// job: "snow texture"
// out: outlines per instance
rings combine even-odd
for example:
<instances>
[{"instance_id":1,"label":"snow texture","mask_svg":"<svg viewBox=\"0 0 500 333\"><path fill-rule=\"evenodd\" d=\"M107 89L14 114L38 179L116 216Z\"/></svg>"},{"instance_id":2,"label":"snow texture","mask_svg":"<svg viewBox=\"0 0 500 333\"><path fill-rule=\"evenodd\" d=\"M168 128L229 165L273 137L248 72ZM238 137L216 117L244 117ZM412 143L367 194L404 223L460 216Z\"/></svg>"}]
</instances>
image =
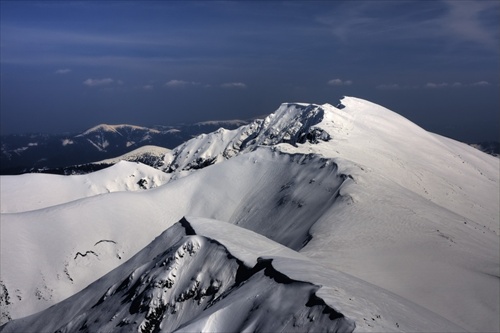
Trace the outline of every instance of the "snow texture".
<instances>
[{"instance_id":1,"label":"snow texture","mask_svg":"<svg viewBox=\"0 0 500 333\"><path fill-rule=\"evenodd\" d=\"M500 160L462 143L430 133L397 114L378 105L353 97L344 97L339 106L286 103L268 117L230 131L222 129L195 138L165 154L163 172L138 165L134 178L127 162L84 176L24 175L41 177L27 180L23 176L1 177L2 187L0 298L4 331L28 328L73 331L83 327L106 331L123 329L178 331L274 331L274 323L288 332L296 322L299 331L336 329L349 330L356 325L356 331L466 332L499 332L500 290L499 192ZM197 248L196 255L177 268L188 273L176 277L175 286L165 291L137 281L166 281L172 271L158 266L182 248ZM344 315L345 323L318 316L320 307ZM238 266L252 271L245 283L237 284ZM161 319L173 308L179 307L169 326ZM218 279L234 287L226 289L212 283ZM142 190L137 178L147 179L147 190ZM218 296L216 286L226 296L211 304ZM133 270L137 270L130 285L126 282ZM83 178L93 190L82 188ZM119 310L112 306L126 299ZM280 278L271 277L269 266ZM130 310L136 292L134 314ZM109 288L108 298L98 303ZM172 299L185 299L173 306ZM312 313L313 322L304 321ZM126 287L118 292L122 281ZM274 316L263 315L270 310Z\"/></svg>"},{"instance_id":2,"label":"snow texture","mask_svg":"<svg viewBox=\"0 0 500 333\"><path fill-rule=\"evenodd\" d=\"M129 261L73 297L41 313L6 326L3 332L28 331L38 332L44 331L73 332L79 330L91 332L106 331L168 332L201 330L206 331L288 331L319 330L331 332L352 332L356 325L341 313L330 307L314 293L320 288L308 282L294 281L274 268L271 259L258 260L250 268L235 257L218 241L194 234L191 226L185 218L181 223L174 225ZM55 320L45 320L41 318L52 318Z\"/></svg>"}]
</instances>

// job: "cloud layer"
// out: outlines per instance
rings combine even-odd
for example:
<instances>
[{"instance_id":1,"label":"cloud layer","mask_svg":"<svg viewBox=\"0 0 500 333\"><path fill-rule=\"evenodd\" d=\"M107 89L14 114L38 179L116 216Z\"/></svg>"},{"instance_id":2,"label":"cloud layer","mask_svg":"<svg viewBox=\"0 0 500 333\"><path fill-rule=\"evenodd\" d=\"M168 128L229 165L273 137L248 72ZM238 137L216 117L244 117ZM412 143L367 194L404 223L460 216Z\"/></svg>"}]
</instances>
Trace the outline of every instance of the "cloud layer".
<instances>
[{"instance_id":1,"label":"cloud layer","mask_svg":"<svg viewBox=\"0 0 500 333\"><path fill-rule=\"evenodd\" d=\"M187 81L174 79L165 83L165 86L171 88L181 88L189 86L195 86L200 84L199 82Z\"/></svg>"},{"instance_id":2,"label":"cloud layer","mask_svg":"<svg viewBox=\"0 0 500 333\"><path fill-rule=\"evenodd\" d=\"M112 83L116 81L110 78L96 79L94 79L90 78L84 81L83 80L83 84L90 87L99 86L104 86L112 84Z\"/></svg>"},{"instance_id":3,"label":"cloud layer","mask_svg":"<svg viewBox=\"0 0 500 333\"><path fill-rule=\"evenodd\" d=\"M384 90L397 90L420 89L424 88L427 89L436 89L453 88L476 87L487 87L491 85L488 81L484 81L479 81L471 83L453 82L428 82L422 85L406 85L397 83L383 84L377 85L375 89Z\"/></svg>"},{"instance_id":4,"label":"cloud layer","mask_svg":"<svg viewBox=\"0 0 500 333\"><path fill-rule=\"evenodd\" d=\"M244 89L248 86L244 83L240 82L228 82L230 83L225 83L221 84L221 87L224 88L233 88L240 89Z\"/></svg>"},{"instance_id":5,"label":"cloud layer","mask_svg":"<svg viewBox=\"0 0 500 333\"><path fill-rule=\"evenodd\" d=\"M328 85L335 86L349 86L353 84L353 81L351 80L344 80L337 78L336 79L332 79L327 82Z\"/></svg>"},{"instance_id":6,"label":"cloud layer","mask_svg":"<svg viewBox=\"0 0 500 333\"><path fill-rule=\"evenodd\" d=\"M65 69L59 69L55 71L55 74L67 74L71 72L72 70L67 68Z\"/></svg>"}]
</instances>

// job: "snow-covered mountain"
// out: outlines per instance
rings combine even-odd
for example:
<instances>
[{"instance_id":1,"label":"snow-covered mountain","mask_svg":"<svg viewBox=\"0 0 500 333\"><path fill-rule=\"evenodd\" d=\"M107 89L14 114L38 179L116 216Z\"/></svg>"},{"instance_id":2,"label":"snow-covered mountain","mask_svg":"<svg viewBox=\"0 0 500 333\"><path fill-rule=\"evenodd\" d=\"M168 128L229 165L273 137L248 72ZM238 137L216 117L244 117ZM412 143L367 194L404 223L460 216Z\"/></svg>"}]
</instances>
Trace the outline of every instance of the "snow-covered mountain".
<instances>
[{"instance_id":1,"label":"snow-covered mountain","mask_svg":"<svg viewBox=\"0 0 500 333\"><path fill-rule=\"evenodd\" d=\"M330 135L319 127L314 127L324 118L324 109L317 105L296 103L290 104L285 103L274 113L262 120L257 120L247 125L231 131L222 128L210 134L203 134L174 149L171 153L165 155L165 165L164 169L170 172L177 171L187 171L202 168L208 165L228 159L242 153L252 151L261 146L270 146L281 143L287 143L295 146L299 143L326 141L330 140Z\"/></svg>"},{"instance_id":2,"label":"snow-covered mountain","mask_svg":"<svg viewBox=\"0 0 500 333\"><path fill-rule=\"evenodd\" d=\"M69 134L51 135L43 134L1 135L0 166L0 174L15 174L41 171L55 173L87 172L100 169L98 167L85 165L93 162L118 156L148 145L168 148L172 148L201 133L213 131L223 126L230 128L235 128L248 122L241 120L217 121L189 124L184 124L176 126L158 126L150 128L131 125L115 125L101 124L78 134ZM144 158L143 162L148 163L148 159Z\"/></svg>"},{"instance_id":3,"label":"snow-covered mountain","mask_svg":"<svg viewBox=\"0 0 500 333\"><path fill-rule=\"evenodd\" d=\"M156 146L144 146L139 148L120 156L104 160L97 162L93 162L93 164L100 164L113 165L121 161L137 162L151 166L157 169L161 169L164 165L164 160L166 155L170 153L170 149Z\"/></svg>"},{"instance_id":4,"label":"snow-covered mountain","mask_svg":"<svg viewBox=\"0 0 500 333\"><path fill-rule=\"evenodd\" d=\"M138 191L161 186L170 179L170 175L146 165L139 163L120 161L110 167L93 173L69 177L58 175L25 174L14 176L2 176L0 191L1 213L13 213L40 209L83 198L108 193L122 191Z\"/></svg>"},{"instance_id":5,"label":"snow-covered mountain","mask_svg":"<svg viewBox=\"0 0 500 333\"><path fill-rule=\"evenodd\" d=\"M116 186L121 192L100 194L75 187L76 195L62 194L56 205L43 208L33 203L44 195L42 190L31 197L11 192L11 202L25 201L20 209L1 215L1 282L2 321L13 320L3 327L3 331L131 331L219 331L248 330L257 331L292 330L351 331L355 326L357 331L495 332L499 330L499 180L500 160L469 146L426 131L390 110L357 98L345 97L339 106L292 103L284 104L270 116L233 130L221 130L192 139L165 154L163 168L167 173L162 185L145 191L129 191L125 185ZM66 176L53 188L47 187L47 193L69 188L62 183L78 182L76 176ZM117 184L126 184L131 172L112 172ZM32 183L17 182L26 194ZM40 313L24 319L18 319L45 309ZM105 175L100 184L110 184Z\"/></svg>"},{"instance_id":6,"label":"snow-covered mountain","mask_svg":"<svg viewBox=\"0 0 500 333\"><path fill-rule=\"evenodd\" d=\"M392 309L387 313L386 305L379 301L389 296L385 291L343 274L318 265L309 259L256 233L219 221L188 217L170 227L145 248L125 263L76 295L44 311L27 318L10 322L2 332L33 331L73 332L79 330L91 332L101 331L176 332L244 332L251 331L274 332L282 331L291 332L317 331L328 332L352 332L355 327L376 331L397 331L402 327L407 330L418 331L425 327L428 331L441 331L452 329L458 332L460 328L428 311L402 299L390 296ZM357 324L338 309L352 313L362 313L366 318Z\"/></svg>"}]
</instances>

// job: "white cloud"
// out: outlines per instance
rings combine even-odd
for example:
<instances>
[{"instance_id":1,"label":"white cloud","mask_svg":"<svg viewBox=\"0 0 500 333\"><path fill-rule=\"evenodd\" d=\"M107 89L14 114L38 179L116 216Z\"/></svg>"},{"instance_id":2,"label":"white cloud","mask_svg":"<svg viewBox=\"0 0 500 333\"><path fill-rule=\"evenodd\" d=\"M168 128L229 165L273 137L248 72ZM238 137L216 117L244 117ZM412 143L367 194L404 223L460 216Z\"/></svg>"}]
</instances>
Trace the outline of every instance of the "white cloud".
<instances>
[{"instance_id":1,"label":"white cloud","mask_svg":"<svg viewBox=\"0 0 500 333\"><path fill-rule=\"evenodd\" d=\"M469 84L465 84L460 82L446 83L448 82L437 83L429 82L424 85L425 88L435 89L452 87L453 88L457 88L470 86L475 87L483 87L488 86L491 84L489 82L485 81L480 81Z\"/></svg>"},{"instance_id":2,"label":"white cloud","mask_svg":"<svg viewBox=\"0 0 500 333\"><path fill-rule=\"evenodd\" d=\"M114 82L114 80L110 78L98 79L93 79L89 78L83 82L83 84L91 87L96 86L101 86L108 85Z\"/></svg>"},{"instance_id":3,"label":"white cloud","mask_svg":"<svg viewBox=\"0 0 500 333\"><path fill-rule=\"evenodd\" d=\"M348 86L352 85L353 82L350 80L346 80L344 81L338 78L334 79L332 79L327 82L328 85L337 86Z\"/></svg>"},{"instance_id":4,"label":"white cloud","mask_svg":"<svg viewBox=\"0 0 500 333\"><path fill-rule=\"evenodd\" d=\"M475 87L485 87L490 85L490 83L486 81L480 81L473 83L464 83L456 81L451 83L449 82L443 82L439 83L433 82L429 82L423 85L403 85L398 83L384 84L377 85L375 89L384 90L396 90L417 89L425 88L430 89L447 89L452 88Z\"/></svg>"},{"instance_id":5,"label":"white cloud","mask_svg":"<svg viewBox=\"0 0 500 333\"><path fill-rule=\"evenodd\" d=\"M240 82L231 82L229 83L225 83L221 84L221 87L226 88L236 88L243 89L247 87L248 86L244 83Z\"/></svg>"},{"instance_id":6,"label":"white cloud","mask_svg":"<svg viewBox=\"0 0 500 333\"><path fill-rule=\"evenodd\" d=\"M69 69L65 68L67 69L59 69L55 71L55 74L67 74L71 72L73 70Z\"/></svg>"},{"instance_id":7,"label":"white cloud","mask_svg":"<svg viewBox=\"0 0 500 333\"><path fill-rule=\"evenodd\" d=\"M488 86L490 85L489 82L485 81L480 81L478 82L472 83L472 86Z\"/></svg>"},{"instance_id":8,"label":"white cloud","mask_svg":"<svg viewBox=\"0 0 500 333\"><path fill-rule=\"evenodd\" d=\"M154 86L152 85L145 85L141 88L143 88L143 90L153 90L154 88Z\"/></svg>"},{"instance_id":9,"label":"white cloud","mask_svg":"<svg viewBox=\"0 0 500 333\"><path fill-rule=\"evenodd\" d=\"M165 82L165 86L172 88L177 88L184 87L192 85L197 85L201 84L198 82L179 80L174 80L176 79L172 80L171 80L166 83Z\"/></svg>"},{"instance_id":10,"label":"white cloud","mask_svg":"<svg viewBox=\"0 0 500 333\"><path fill-rule=\"evenodd\" d=\"M448 83L442 82L443 83L438 83L428 82L430 83L426 83L425 87L428 88L435 89L448 87Z\"/></svg>"}]
</instances>

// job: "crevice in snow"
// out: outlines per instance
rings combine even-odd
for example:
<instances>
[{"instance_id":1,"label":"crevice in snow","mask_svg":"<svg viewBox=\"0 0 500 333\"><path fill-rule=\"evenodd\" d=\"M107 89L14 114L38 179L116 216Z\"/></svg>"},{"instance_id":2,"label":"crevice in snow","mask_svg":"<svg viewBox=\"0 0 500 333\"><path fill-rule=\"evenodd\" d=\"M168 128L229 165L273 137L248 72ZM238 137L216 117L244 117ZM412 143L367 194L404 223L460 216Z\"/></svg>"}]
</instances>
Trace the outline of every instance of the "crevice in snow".
<instances>
[{"instance_id":1,"label":"crevice in snow","mask_svg":"<svg viewBox=\"0 0 500 333\"><path fill-rule=\"evenodd\" d=\"M110 240L102 239L104 240L100 240L93 245L95 246L99 244L104 242L108 242L116 244L118 243L114 242L116 241Z\"/></svg>"},{"instance_id":2,"label":"crevice in snow","mask_svg":"<svg viewBox=\"0 0 500 333\"><path fill-rule=\"evenodd\" d=\"M74 258L75 259L77 259L78 256L85 257L89 254L93 254L94 256L98 257L98 254L91 250L86 251L85 253L77 252Z\"/></svg>"}]
</instances>

